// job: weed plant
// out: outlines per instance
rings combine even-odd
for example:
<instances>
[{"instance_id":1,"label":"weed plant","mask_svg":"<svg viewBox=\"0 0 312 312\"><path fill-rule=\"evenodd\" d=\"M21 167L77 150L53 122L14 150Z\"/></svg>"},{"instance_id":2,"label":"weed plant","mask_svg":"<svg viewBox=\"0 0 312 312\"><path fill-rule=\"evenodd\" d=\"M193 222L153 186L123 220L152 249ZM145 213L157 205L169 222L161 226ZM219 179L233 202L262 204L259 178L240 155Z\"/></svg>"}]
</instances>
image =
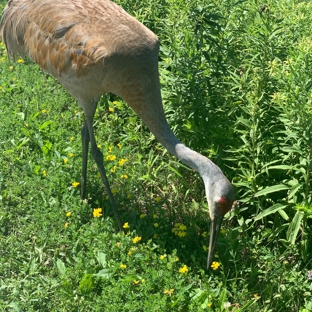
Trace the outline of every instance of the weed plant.
<instances>
[{"instance_id":1,"label":"weed plant","mask_svg":"<svg viewBox=\"0 0 312 312\"><path fill-rule=\"evenodd\" d=\"M167 153L122 99L110 94L103 95L96 112L94 125L98 144L104 155L107 172L124 224L125 234L119 233L95 164L89 159L87 198L81 202L79 187L81 172L81 127L84 121L84 114L63 87L27 59L8 62L4 44L0 45L0 311L220 311L303 312L312 311L312 133L312 85L311 81L312 45L312 4L308 1L286 0L270 2L222 0L211 2L200 0L125 1L117 0L119 4L158 35L161 42L159 65L165 111L172 129L183 142L209 157L220 166L236 187L237 200L232 210L225 218L212 268L205 270L209 233L209 220L202 180L198 176ZM0 1L2 10L6 1Z\"/></svg>"}]
</instances>

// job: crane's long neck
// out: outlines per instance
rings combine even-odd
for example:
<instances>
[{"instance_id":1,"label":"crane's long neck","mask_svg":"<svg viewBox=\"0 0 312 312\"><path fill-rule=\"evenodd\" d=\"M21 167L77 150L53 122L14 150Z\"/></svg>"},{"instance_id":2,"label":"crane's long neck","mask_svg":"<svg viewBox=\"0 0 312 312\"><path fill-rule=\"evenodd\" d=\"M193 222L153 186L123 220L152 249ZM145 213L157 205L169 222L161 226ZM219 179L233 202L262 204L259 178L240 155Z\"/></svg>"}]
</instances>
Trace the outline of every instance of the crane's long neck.
<instances>
[{"instance_id":1,"label":"crane's long neck","mask_svg":"<svg viewBox=\"0 0 312 312\"><path fill-rule=\"evenodd\" d=\"M138 99L133 103L132 101L128 103L137 113L156 138L169 152L177 157L181 161L198 172L204 179L204 177L208 179L213 175L222 173L218 166L206 157L196 152L182 144L174 134L171 129L165 117L160 94L154 94L154 97L149 97L148 102L144 102L139 105L136 103L139 103Z\"/></svg>"}]
</instances>

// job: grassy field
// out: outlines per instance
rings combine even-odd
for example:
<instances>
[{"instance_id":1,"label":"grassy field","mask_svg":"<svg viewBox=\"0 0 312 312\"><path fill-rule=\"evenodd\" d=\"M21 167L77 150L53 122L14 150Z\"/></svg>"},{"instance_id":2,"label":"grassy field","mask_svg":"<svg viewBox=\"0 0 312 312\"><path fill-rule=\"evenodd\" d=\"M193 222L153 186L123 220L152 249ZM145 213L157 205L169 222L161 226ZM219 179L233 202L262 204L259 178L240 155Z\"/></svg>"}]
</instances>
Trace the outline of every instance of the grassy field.
<instances>
[{"instance_id":1,"label":"grassy field","mask_svg":"<svg viewBox=\"0 0 312 312\"><path fill-rule=\"evenodd\" d=\"M209 215L202 182L199 176L166 152L123 100L109 93L102 97L95 116L96 137L104 157L109 179L124 224L125 234L118 233L118 227L94 162L90 159L88 168L87 199L81 201L79 185L81 174L81 127L84 121L83 113L74 100L60 84L27 59L7 60L4 44L0 42L0 311L216 311L305 312L312 311L312 25L312 5L310 1L272 0L268 2L225 0L208 1L170 0L153 1L117 0L119 4L158 35L161 42L159 62L164 106L170 125L181 141L210 158L219 165L235 186L237 200L231 212L226 215L219 239L213 268L205 269L209 236ZM7 1L1 0L1 11Z\"/></svg>"}]
</instances>

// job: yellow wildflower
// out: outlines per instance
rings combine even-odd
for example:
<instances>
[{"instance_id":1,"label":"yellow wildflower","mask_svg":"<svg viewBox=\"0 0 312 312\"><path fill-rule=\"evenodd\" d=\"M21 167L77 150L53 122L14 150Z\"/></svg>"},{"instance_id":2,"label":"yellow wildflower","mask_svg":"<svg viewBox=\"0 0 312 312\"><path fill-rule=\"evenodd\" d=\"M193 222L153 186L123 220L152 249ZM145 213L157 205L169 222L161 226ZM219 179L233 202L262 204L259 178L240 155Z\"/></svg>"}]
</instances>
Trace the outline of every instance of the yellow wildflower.
<instances>
[{"instance_id":1,"label":"yellow wildflower","mask_svg":"<svg viewBox=\"0 0 312 312\"><path fill-rule=\"evenodd\" d=\"M102 215L102 208L95 208L93 211L93 216L94 218L99 217L103 216Z\"/></svg>"},{"instance_id":2,"label":"yellow wildflower","mask_svg":"<svg viewBox=\"0 0 312 312\"><path fill-rule=\"evenodd\" d=\"M111 173L114 173L115 172L117 167L115 166L113 166L110 170Z\"/></svg>"},{"instance_id":3,"label":"yellow wildflower","mask_svg":"<svg viewBox=\"0 0 312 312\"><path fill-rule=\"evenodd\" d=\"M68 160L69 159L65 158L63 160L64 164L67 164Z\"/></svg>"},{"instance_id":4,"label":"yellow wildflower","mask_svg":"<svg viewBox=\"0 0 312 312\"><path fill-rule=\"evenodd\" d=\"M221 229L220 232L221 234L225 234L226 232L226 230L225 229Z\"/></svg>"},{"instance_id":5,"label":"yellow wildflower","mask_svg":"<svg viewBox=\"0 0 312 312\"><path fill-rule=\"evenodd\" d=\"M19 63L23 63L25 61L22 59L18 59L17 62Z\"/></svg>"},{"instance_id":6,"label":"yellow wildflower","mask_svg":"<svg viewBox=\"0 0 312 312\"><path fill-rule=\"evenodd\" d=\"M132 239L132 240L134 244L135 244L141 240L141 236L137 236Z\"/></svg>"},{"instance_id":7,"label":"yellow wildflower","mask_svg":"<svg viewBox=\"0 0 312 312\"><path fill-rule=\"evenodd\" d=\"M109 153L112 152L113 147L111 145L110 147L109 145L108 150Z\"/></svg>"},{"instance_id":8,"label":"yellow wildflower","mask_svg":"<svg viewBox=\"0 0 312 312\"><path fill-rule=\"evenodd\" d=\"M213 270L217 270L221 264L218 262L214 261L213 263L212 261L211 267Z\"/></svg>"},{"instance_id":9,"label":"yellow wildflower","mask_svg":"<svg viewBox=\"0 0 312 312\"><path fill-rule=\"evenodd\" d=\"M125 229L130 227L127 221L123 226L124 229L125 227Z\"/></svg>"},{"instance_id":10,"label":"yellow wildflower","mask_svg":"<svg viewBox=\"0 0 312 312\"><path fill-rule=\"evenodd\" d=\"M256 293L255 295L254 293L254 299L257 300L261 297Z\"/></svg>"},{"instance_id":11,"label":"yellow wildflower","mask_svg":"<svg viewBox=\"0 0 312 312\"><path fill-rule=\"evenodd\" d=\"M153 218L156 219L157 218L157 214L153 214Z\"/></svg>"},{"instance_id":12,"label":"yellow wildflower","mask_svg":"<svg viewBox=\"0 0 312 312\"><path fill-rule=\"evenodd\" d=\"M119 148L120 149L122 149L122 146L119 142L117 145Z\"/></svg>"},{"instance_id":13,"label":"yellow wildflower","mask_svg":"<svg viewBox=\"0 0 312 312\"><path fill-rule=\"evenodd\" d=\"M44 109L40 112L42 112L42 114L47 113L47 111L48 110Z\"/></svg>"},{"instance_id":14,"label":"yellow wildflower","mask_svg":"<svg viewBox=\"0 0 312 312\"><path fill-rule=\"evenodd\" d=\"M65 223L64 226L66 229L69 225L69 223Z\"/></svg>"},{"instance_id":15,"label":"yellow wildflower","mask_svg":"<svg viewBox=\"0 0 312 312\"><path fill-rule=\"evenodd\" d=\"M207 232L206 231L202 233L202 236L205 238L207 236Z\"/></svg>"},{"instance_id":16,"label":"yellow wildflower","mask_svg":"<svg viewBox=\"0 0 312 312\"><path fill-rule=\"evenodd\" d=\"M141 220L142 219L146 217L146 213L145 215L144 213L140 215Z\"/></svg>"},{"instance_id":17,"label":"yellow wildflower","mask_svg":"<svg viewBox=\"0 0 312 312\"><path fill-rule=\"evenodd\" d=\"M100 150L102 146L101 145L97 145L97 146Z\"/></svg>"},{"instance_id":18,"label":"yellow wildflower","mask_svg":"<svg viewBox=\"0 0 312 312\"><path fill-rule=\"evenodd\" d=\"M179 258L176 256L174 259L175 262L179 261Z\"/></svg>"},{"instance_id":19,"label":"yellow wildflower","mask_svg":"<svg viewBox=\"0 0 312 312\"><path fill-rule=\"evenodd\" d=\"M106 155L106 160L108 160L112 161L116 159L116 156L114 155L108 155L107 157Z\"/></svg>"},{"instance_id":20,"label":"yellow wildflower","mask_svg":"<svg viewBox=\"0 0 312 312\"><path fill-rule=\"evenodd\" d=\"M12 70L15 68L13 66L9 66L9 69Z\"/></svg>"},{"instance_id":21,"label":"yellow wildflower","mask_svg":"<svg viewBox=\"0 0 312 312\"><path fill-rule=\"evenodd\" d=\"M189 272L188 271L188 267L185 265L179 269L179 272L184 274L185 273Z\"/></svg>"},{"instance_id":22,"label":"yellow wildflower","mask_svg":"<svg viewBox=\"0 0 312 312\"><path fill-rule=\"evenodd\" d=\"M133 282L135 285L139 284L139 281L138 280L134 280Z\"/></svg>"},{"instance_id":23,"label":"yellow wildflower","mask_svg":"<svg viewBox=\"0 0 312 312\"><path fill-rule=\"evenodd\" d=\"M119 249L120 247L120 242L117 242L116 245Z\"/></svg>"},{"instance_id":24,"label":"yellow wildflower","mask_svg":"<svg viewBox=\"0 0 312 312\"><path fill-rule=\"evenodd\" d=\"M116 194L118 191L118 189L114 188L112 189L111 190L112 194Z\"/></svg>"},{"instance_id":25,"label":"yellow wildflower","mask_svg":"<svg viewBox=\"0 0 312 312\"><path fill-rule=\"evenodd\" d=\"M80 182L74 182L73 181L72 186L76 188L76 187L80 185Z\"/></svg>"},{"instance_id":26,"label":"yellow wildflower","mask_svg":"<svg viewBox=\"0 0 312 312\"><path fill-rule=\"evenodd\" d=\"M154 227L157 227L155 228L159 227L159 224L158 223L154 223Z\"/></svg>"},{"instance_id":27,"label":"yellow wildflower","mask_svg":"<svg viewBox=\"0 0 312 312\"><path fill-rule=\"evenodd\" d=\"M71 216L71 212L67 212L66 215L66 217L70 217Z\"/></svg>"},{"instance_id":28,"label":"yellow wildflower","mask_svg":"<svg viewBox=\"0 0 312 312\"><path fill-rule=\"evenodd\" d=\"M117 101L113 101L113 104L116 105L117 105L118 102Z\"/></svg>"},{"instance_id":29,"label":"yellow wildflower","mask_svg":"<svg viewBox=\"0 0 312 312\"><path fill-rule=\"evenodd\" d=\"M112 112L110 113L114 112L114 108L110 107L108 108L109 112Z\"/></svg>"},{"instance_id":30,"label":"yellow wildflower","mask_svg":"<svg viewBox=\"0 0 312 312\"><path fill-rule=\"evenodd\" d=\"M43 170L42 172L43 176L45 176L46 178L47 174L46 170Z\"/></svg>"},{"instance_id":31,"label":"yellow wildflower","mask_svg":"<svg viewBox=\"0 0 312 312\"><path fill-rule=\"evenodd\" d=\"M160 258L160 260L164 260L165 256L166 255L162 255L158 258Z\"/></svg>"},{"instance_id":32,"label":"yellow wildflower","mask_svg":"<svg viewBox=\"0 0 312 312\"><path fill-rule=\"evenodd\" d=\"M123 269L127 268L127 265L123 264L120 264L120 268Z\"/></svg>"},{"instance_id":33,"label":"yellow wildflower","mask_svg":"<svg viewBox=\"0 0 312 312\"><path fill-rule=\"evenodd\" d=\"M209 308L213 305L211 303L207 303L207 307Z\"/></svg>"},{"instance_id":34,"label":"yellow wildflower","mask_svg":"<svg viewBox=\"0 0 312 312\"><path fill-rule=\"evenodd\" d=\"M73 157L75 155L73 153L69 153L69 157Z\"/></svg>"},{"instance_id":35,"label":"yellow wildflower","mask_svg":"<svg viewBox=\"0 0 312 312\"><path fill-rule=\"evenodd\" d=\"M70 140L73 141L74 139L74 137L71 137Z\"/></svg>"},{"instance_id":36,"label":"yellow wildflower","mask_svg":"<svg viewBox=\"0 0 312 312\"><path fill-rule=\"evenodd\" d=\"M157 202L161 201L161 197L159 196L157 196L155 200L157 201L155 202Z\"/></svg>"},{"instance_id":37,"label":"yellow wildflower","mask_svg":"<svg viewBox=\"0 0 312 312\"><path fill-rule=\"evenodd\" d=\"M127 179L129 177L125 174L124 174L120 176L122 180L123 179Z\"/></svg>"},{"instance_id":38,"label":"yellow wildflower","mask_svg":"<svg viewBox=\"0 0 312 312\"><path fill-rule=\"evenodd\" d=\"M171 289L169 290L165 289L164 291L164 295L165 294L169 296L171 296L173 294L174 290L175 289Z\"/></svg>"},{"instance_id":39,"label":"yellow wildflower","mask_svg":"<svg viewBox=\"0 0 312 312\"><path fill-rule=\"evenodd\" d=\"M118 163L120 166L124 166L122 165L128 160L124 158L123 158L119 160Z\"/></svg>"}]
</instances>

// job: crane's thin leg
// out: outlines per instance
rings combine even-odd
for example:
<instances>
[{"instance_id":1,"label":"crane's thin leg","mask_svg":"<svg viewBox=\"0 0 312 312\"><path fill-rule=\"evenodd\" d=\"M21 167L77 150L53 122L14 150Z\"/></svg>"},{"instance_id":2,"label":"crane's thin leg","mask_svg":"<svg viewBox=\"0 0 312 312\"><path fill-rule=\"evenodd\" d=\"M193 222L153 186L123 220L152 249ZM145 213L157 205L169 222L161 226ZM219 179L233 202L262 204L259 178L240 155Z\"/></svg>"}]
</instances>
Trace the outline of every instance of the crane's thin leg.
<instances>
[{"instance_id":1,"label":"crane's thin leg","mask_svg":"<svg viewBox=\"0 0 312 312\"><path fill-rule=\"evenodd\" d=\"M91 154L95 161L98 167L102 180L104 184L115 215L120 231L123 231L122 224L120 218L113 195L110 188L103 162L103 155L102 153L97 146L97 145L94 134L93 125L93 123L94 111L93 114L89 115L86 114L86 123L88 131L88 136L86 136L85 140L84 138L82 143L87 145L86 147L88 147L88 142L87 140L89 140L91 144ZM86 170L86 164L86 163L82 165L85 166L82 170ZM95 112L96 104L95 106L94 110ZM85 178L87 177L82 177Z\"/></svg>"},{"instance_id":2,"label":"crane's thin leg","mask_svg":"<svg viewBox=\"0 0 312 312\"><path fill-rule=\"evenodd\" d=\"M85 122L84 126L83 126L81 131L82 141L82 170L81 189L81 198L84 199L85 197L86 190L87 170L87 166L88 154L89 144L90 140L89 135L87 122Z\"/></svg>"}]
</instances>

